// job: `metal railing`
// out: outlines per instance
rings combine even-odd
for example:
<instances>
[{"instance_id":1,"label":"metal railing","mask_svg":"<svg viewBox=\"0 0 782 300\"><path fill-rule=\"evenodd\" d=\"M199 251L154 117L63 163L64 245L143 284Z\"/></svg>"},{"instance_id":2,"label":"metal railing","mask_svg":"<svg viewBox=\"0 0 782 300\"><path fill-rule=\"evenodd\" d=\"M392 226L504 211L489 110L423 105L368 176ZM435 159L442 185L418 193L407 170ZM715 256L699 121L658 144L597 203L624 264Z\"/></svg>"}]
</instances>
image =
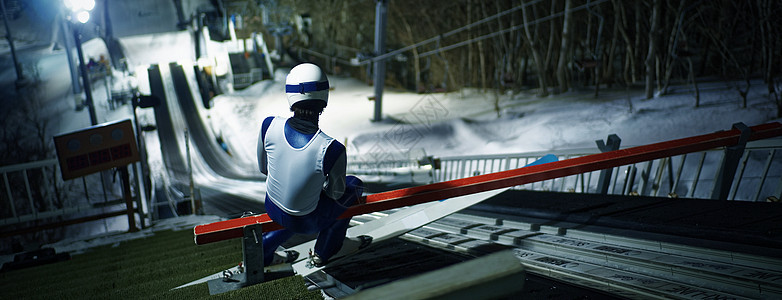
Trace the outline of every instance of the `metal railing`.
<instances>
[{"instance_id":1,"label":"metal railing","mask_svg":"<svg viewBox=\"0 0 782 300\"><path fill-rule=\"evenodd\" d=\"M54 199L59 197L49 197L50 194L58 195L57 190L37 189L38 185L32 185L30 181L31 173L38 180L48 182L48 186L54 187L57 186L57 177L58 165L55 159L8 166L0 168L0 172L2 176L4 191L0 197L4 198L2 213L3 218L0 221L0 225L6 225L21 222L29 221L48 216L51 213L46 208L53 208L58 201ZM47 176L47 174L53 174L54 176ZM22 204L19 208L17 203Z\"/></svg>"},{"instance_id":2,"label":"metal railing","mask_svg":"<svg viewBox=\"0 0 782 300\"><path fill-rule=\"evenodd\" d=\"M40 161L0 167L1 180L0 185L0 226L11 226L33 221L47 220L59 217L66 219L75 214L79 215L96 213L97 210L116 205L125 205L125 201L115 193L106 189L119 191L120 181L108 182L101 172L76 179L63 181L60 175L59 164L56 158ZM139 193L135 193L133 197L140 211ZM136 176L136 169L132 168L132 176ZM140 190L136 187L131 180L135 192Z\"/></svg>"},{"instance_id":3,"label":"metal railing","mask_svg":"<svg viewBox=\"0 0 782 300\"><path fill-rule=\"evenodd\" d=\"M391 151L373 152L357 155L349 155L347 160L348 162L347 168L352 174L361 175L396 175L400 169L405 170L415 169L423 165L418 162L428 157L424 149L418 148L414 148L407 151Z\"/></svg>"},{"instance_id":4,"label":"metal railing","mask_svg":"<svg viewBox=\"0 0 782 300\"><path fill-rule=\"evenodd\" d=\"M607 194L703 198L714 198L713 193L717 180L717 175L726 157L724 147L707 151L686 154L626 165L609 169L611 174ZM354 174L388 176L393 176L396 180L409 181L422 184L446 181L519 168L538 159L547 154L552 154L563 160L599 153L597 148L508 154L454 156L437 158L431 157L407 158L403 155L397 155L394 159L372 163L364 157L353 156L349 159L348 172ZM778 201L782 195L782 139L767 139L747 143L731 186L728 200L761 201ZM600 193L602 188L598 185L600 174L604 170L584 173L513 187L517 189L563 192ZM422 172L429 176L421 176Z\"/></svg>"},{"instance_id":5,"label":"metal railing","mask_svg":"<svg viewBox=\"0 0 782 300\"><path fill-rule=\"evenodd\" d=\"M245 88L263 79L263 74L262 69L258 68L252 68L249 73L242 73L234 74L233 77L234 89L240 89Z\"/></svg>"}]
</instances>

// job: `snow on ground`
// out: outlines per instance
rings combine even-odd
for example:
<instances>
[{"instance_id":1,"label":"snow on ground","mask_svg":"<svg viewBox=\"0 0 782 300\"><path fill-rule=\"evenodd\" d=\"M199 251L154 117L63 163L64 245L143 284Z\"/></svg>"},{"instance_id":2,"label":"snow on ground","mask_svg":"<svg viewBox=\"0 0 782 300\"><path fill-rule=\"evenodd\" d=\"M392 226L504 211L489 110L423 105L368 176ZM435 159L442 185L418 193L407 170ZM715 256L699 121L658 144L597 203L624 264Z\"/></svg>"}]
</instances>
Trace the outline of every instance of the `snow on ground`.
<instances>
[{"instance_id":1,"label":"snow on ground","mask_svg":"<svg viewBox=\"0 0 782 300\"><path fill-rule=\"evenodd\" d=\"M194 55L191 34L187 31L180 31L176 32L162 33L147 35L142 35L123 38L120 41L128 61L130 65L142 66L152 64L166 64L170 62L185 61L190 61L194 60Z\"/></svg>"},{"instance_id":2,"label":"snow on ground","mask_svg":"<svg viewBox=\"0 0 782 300\"><path fill-rule=\"evenodd\" d=\"M599 98L593 98L594 90L577 91L541 98L534 95L534 91L501 95L470 88L451 93L419 94L388 89L383 97L384 122L372 122L374 103L367 99L373 94L373 88L355 79L331 76L330 83L333 89L329 97L329 104L322 115L320 124L323 131L342 142L348 141L348 150L350 155L383 151L423 150L429 155L442 156L532 152L595 147L595 140L602 139L613 133L619 135L624 146L641 145L730 129L734 123L743 122L750 126L766 123L775 119L775 104L769 99L761 82L753 82L754 87L749 95L747 108L742 108L738 92L725 82L701 83L701 107L695 108L695 99L688 86L672 87L670 94L646 100L641 90L603 89ZM236 154L245 162L255 162L257 137L262 120L268 116L290 116L283 88L286 70L278 70L275 81L264 81L230 95L221 95L215 99L211 117L216 131L221 131Z\"/></svg>"}]
</instances>

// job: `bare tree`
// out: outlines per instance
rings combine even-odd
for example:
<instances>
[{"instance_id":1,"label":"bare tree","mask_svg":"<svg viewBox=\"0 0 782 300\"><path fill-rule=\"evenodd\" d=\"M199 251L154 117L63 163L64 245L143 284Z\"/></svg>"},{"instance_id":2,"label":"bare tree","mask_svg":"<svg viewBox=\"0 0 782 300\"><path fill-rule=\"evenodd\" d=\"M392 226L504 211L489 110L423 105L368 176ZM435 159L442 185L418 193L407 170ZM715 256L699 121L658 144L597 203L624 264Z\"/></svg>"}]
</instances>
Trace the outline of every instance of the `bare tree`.
<instances>
[{"instance_id":1,"label":"bare tree","mask_svg":"<svg viewBox=\"0 0 782 300\"><path fill-rule=\"evenodd\" d=\"M625 84L629 85L635 82L635 76L636 72L635 68L635 51L633 46L633 42L630 38L628 32L627 19L623 2L625 1L613 0L615 15L615 20L614 18L615 25L623 39L625 46L625 57L623 75Z\"/></svg>"},{"instance_id":2,"label":"bare tree","mask_svg":"<svg viewBox=\"0 0 782 300\"><path fill-rule=\"evenodd\" d=\"M43 100L46 88L45 83L40 78L40 74L36 64L24 65L29 82L26 86L19 90L10 89L0 92L1 97L7 99L14 99L13 108L7 108L0 109L0 165L16 164L47 159L55 157L52 137L48 131L49 123L48 117L43 114L44 106ZM62 195L55 191L51 187L58 189L56 179L59 174L55 168L46 167L39 169L32 169L25 172L14 172L6 174L6 183L12 186L28 186L28 189L11 189L9 194L16 203L15 207L28 207L31 202L36 211L45 211L57 208L62 208ZM18 236L14 238L25 242L32 241L37 244L48 243L62 238L63 229L53 229ZM10 225L10 228L27 228L38 224L32 224L40 220ZM26 196L29 191L31 200ZM4 206L1 213L6 213Z\"/></svg>"},{"instance_id":3,"label":"bare tree","mask_svg":"<svg viewBox=\"0 0 782 300\"><path fill-rule=\"evenodd\" d=\"M782 118L782 96L779 94L782 93L782 80L775 77L782 72L782 71L774 69L775 63L779 65L779 53L775 55L775 51L779 50L779 39L782 29L779 25L775 26L774 17L782 13L782 7L777 1L767 0L757 0L756 7L758 15L756 19L760 30L761 48L763 71L763 78L767 86L769 99L776 104L777 110L777 118Z\"/></svg>"},{"instance_id":4,"label":"bare tree","mask_svg":"<svg viewBox=\"0 0 782 300\"><path fill-rule=\"evenodd\" d=\"M560 54L556 73L560 92L568 92L568 71L566 66L568 55L569 41L570 37L569 34L570 20L572 16L571 8L572 0L565 0L565 14L563 20L560 48Z\"/></svg>"},{"instance_id":5,"label":"bare tree","mask_svg":"<svg viewBox=\"0 0 782 300\"><path fill-rule=\"evenodd\" d=\"M720 73L724 79L736 88L742 100L742 107L747 108L747 97L750 90L752 73L756 63L755 58L758 27L754 25L755 16L749 8L752 3L727 1L734 7L705 8L698 14L699 28L716 51L720 58L718 65ZM704 16L704 13L716 14L717 20L725 26L714 26L710 20L716 16L710 15ZM734 82L737 78L745 83Z\"/></svg>"},{"instance_id":6,"label":"bare tree","mask_svg":"<svg viewBox=\"0 0 782 300\"><path fill-rule=\"evenodd\" d=\"M620 42L619 37L619 28L618 21L614 20L613 32L612 32L610 45L608 49L607 59L604 64L605 71L603 76L607 85L609 89L614 81L614 63L618 45L616 45Z\"/></svg>"},{"instance_id":7,"label":"bare tree","mask_svg":"<svg viewBox=\"0 0 782 300\"><path fill-rule=\"evenodd\" d=\"M423 92L425 88L424 87L421 81L421 73L419 53L417 47L412 49L413 59L414 74L415 90L418 92ZM396 13L397 20L401 21L407 33L407 38L403 40L405 42L409 44L413 44L417 42L416 41L411 28L405 16L398 12L398 9L393 8L390 10L392 13Z\"/></svg>"},{"instance_id":8,"label":"bare tree","mask_svg":"<svg viewBox=\"0 0 782 300\"><path fill-rule=\"evenodd\" d=\"M539 88L538 95L542 97L548 96L548 92L546 78L546 70L543 59L538 49L537 40L538 39L537 30L538 26L536 24L535 29L536 34L533 35L529 25L530 21L527 15L527 11L528 9L524 6L522 6L522 11L523 19L525 24L524 28L527 39L527 43L532 54L533 54L533 58L537 67L538 73ZM532 7L532 18L537 18L534 12L534 7Z\"/></svg>"},{"instance_id":9,"label":"bare tree","mask_svg":"<svg viewBox=\"0 0 782 300\"><path fill-rule=\"evenodd\" d=\"M655 75L655 67L654 65L656 53L656 40L658 28L658 21L661 3L661 0L653 0L652 9L652 13L650 17L650 26L648 34L648 53L645 61L646 73L646 99L651 99L654 95L653 86Z\"/></svg>"},{"instance_id":10,"label":"bare tree","mask_svg":"<svg viewBox=\"0 0 782 300\"><path fill-rule=\"evenodd\" d=\"M571 61L586 75L585 81L599 92L600 83L622 82L629 87L642 81L645 85L647 98L653 97L656 90L665 93L669 86L678 80L690 83L695 87L696 105L700 105L698 83L702 76L725 75L743 94L747 89L747 80L762 77L765 85L773 86L772 78L778 77L782 44L782 26L776 25L774 17L782 13L782 2L775 0L734 1L730 0L656 0L630 1L614 0L597 4L592 1L493 1L456 0L444 2L425 2L410 0L394 0L388 4L392 17L388 23L388 48L400 48L431 39L438 40L445 50L433 54L437 47L434 42L409 49L407 61L390 61L389 72L399 72L390 77L389 86L408 83L404 87L424 91L434 84L441 84L451 90L466 86L478 87L483 89L518 90L531 85L527 78L536 77L534 85L541 95L547 95L550 88L556 86L555 92L564 92L573 88L573 71L568 68ZM335 0L314 10L311 0L281 0L279 5L289 5L296 13L309 13L313 22L311 50L333 55L340 55L332 49L357 49L353 55L371 54L373 36L374 6L372 1ZM347 67L355 77L366 79L365 67ZM488 18L493 19L468 28L461 33L438 36ZM599 22L601 17L609 28L601 38ZM425 51L430 55L415 58Z\"/></svg>"},{"instance_id":11,"label":"bare tree","mask_svg":"<svg viewBox=\"0 0 782 300\"><path fill-rule=\"evenodd\" d=\"M682 23L684 22L685 4L686 0L680 0L678 8L675 11L675 20L670 29L669 38L667 45L667 49L666 53L663 53L664 57L664 63L663 67L664 71L663 84L660 93L662 94L666 94L677 59L676 53L679 35L682 29Z\"/></svg>"},{"instance_id":12,"label":"bare tree","mask_svg":"<svg viewBox=\"0 0 782 300\"><path fill-rule=\"evenodd\" d=\"M602 40L602 36L605 18L597 11L599 7L593 9L589 7L587 7L590 14L595 16L598 21L596 37L595 43L594 50L592 50L592 58L596 63L593 71L594 73L594 78L595 90L594 97L597 98L599 94L599 90L601 81L601 72L603 59Z\"/></svg>"}]
</instances>

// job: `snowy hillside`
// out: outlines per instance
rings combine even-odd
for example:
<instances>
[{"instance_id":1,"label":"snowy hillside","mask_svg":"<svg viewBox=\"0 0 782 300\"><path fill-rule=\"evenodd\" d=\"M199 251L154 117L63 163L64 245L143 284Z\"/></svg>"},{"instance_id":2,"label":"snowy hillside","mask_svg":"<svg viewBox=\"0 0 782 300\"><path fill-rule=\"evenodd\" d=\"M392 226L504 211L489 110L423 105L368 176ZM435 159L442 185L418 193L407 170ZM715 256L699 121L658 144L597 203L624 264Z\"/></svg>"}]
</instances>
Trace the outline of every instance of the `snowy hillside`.
<instances>
[{"instance_id":1,"label":"snowy hillside","mask_svg":"<svg viewBox=\"0 0 782 300\"><path fill-rule=\"evenodd\" d=\"M670 94L646 101L641 90L603 89L599 98L594 98L592 89L540 98L534 95L534 91L514 94L499 95L499 114L495 108L495 95L491 92L468 88L460 92L441 94L419 94L408 92L386 90L383 111L386 120L382 122L370 122L375 104L367 99L374 93L372 87L354 79L331 76L330 82L333 89L329 97L329 104L321 117L320 125L323 131L342 142L348 141L349 155L378 151L402 151L423 149L429 155L442 156L478 154L512 153L593 147L595 139L604 139L613 132L621 137L625 146L639 145L730 129L733 123L742 122L751 126L775 120L775 106L765 93L761 82L753 82L755 88L750 92L747 108L742 108L738 92L725 82L701 83L701 105L695 109L695 100L689 86L673 87ZM216 129L225 135L234 151L243 160L254 163L257 137L261 122L267 115L290 116L282 86L286 70L279 70L276 82L265 81L233 94L216 97L212 115Z\"/></svg>"}]
</instances>

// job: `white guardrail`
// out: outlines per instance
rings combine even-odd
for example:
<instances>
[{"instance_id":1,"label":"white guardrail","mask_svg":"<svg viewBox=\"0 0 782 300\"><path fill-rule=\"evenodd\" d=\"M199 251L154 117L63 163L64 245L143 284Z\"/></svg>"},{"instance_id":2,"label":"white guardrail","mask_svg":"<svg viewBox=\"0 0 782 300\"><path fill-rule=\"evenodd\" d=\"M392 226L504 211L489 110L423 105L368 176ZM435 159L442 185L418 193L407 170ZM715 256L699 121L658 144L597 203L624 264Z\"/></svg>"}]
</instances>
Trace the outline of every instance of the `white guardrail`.
<instances>
[{"instance_id":1,"label":"white guardrail","mask_svg":"<svg viewBox=\"0 0 782 300\"><path fill-rule=\"evenodd\" d=\"M0 185L2 189L0 193L0 226L5 226L27 222L94 212L109 206L118 205L125 206L125 201L116 193L120 193L120 180L107 180L102 173L91 174L77 179L63 181L60 173L58 160L53 159L0 167ZM132 190L138 191L135 181L131 180ZM134 193L133 199L138 205L138 193ZM136 176L136 168L134 167L130 176Z\"/></svg>"},{"instance_id":2,"label":"white guardrail","mask_svg":"<svg viewBox=\"0 0 782 300\"><path fill-rule=\"evenodd\" d=\"M258 68L252 68L249 73L241 73L233 74L233 85L235 89L240 89L245 88L263 79L262 69Z\"/></svg>"},{"instance_id":3,"label":"white guardrail","mask_svg":"<svg viewBox=\"0 0 782 300\"><path fill-rule=\"evenodd\" d=\"M348 173L369 176L376 176L386 181L405 181L421 184L439 182L519 168L547 154L554 154L561 160L599 153L599 149L575 149L571 150L489 155L474 155L443 157L420 156L415 158L405 154L385 155L397 158L373 162L373 155L349 156ZM725 158L724 148L669 157L612 168L607 194L703 198L711 198L718 172ZM732 183L728 200L761 201L778 201L782 195L782 149L782 138L748 142ZM518 189L562 192L601 193L598 184L601 170L514 187Z\"/></svg>"}]
</instances>

